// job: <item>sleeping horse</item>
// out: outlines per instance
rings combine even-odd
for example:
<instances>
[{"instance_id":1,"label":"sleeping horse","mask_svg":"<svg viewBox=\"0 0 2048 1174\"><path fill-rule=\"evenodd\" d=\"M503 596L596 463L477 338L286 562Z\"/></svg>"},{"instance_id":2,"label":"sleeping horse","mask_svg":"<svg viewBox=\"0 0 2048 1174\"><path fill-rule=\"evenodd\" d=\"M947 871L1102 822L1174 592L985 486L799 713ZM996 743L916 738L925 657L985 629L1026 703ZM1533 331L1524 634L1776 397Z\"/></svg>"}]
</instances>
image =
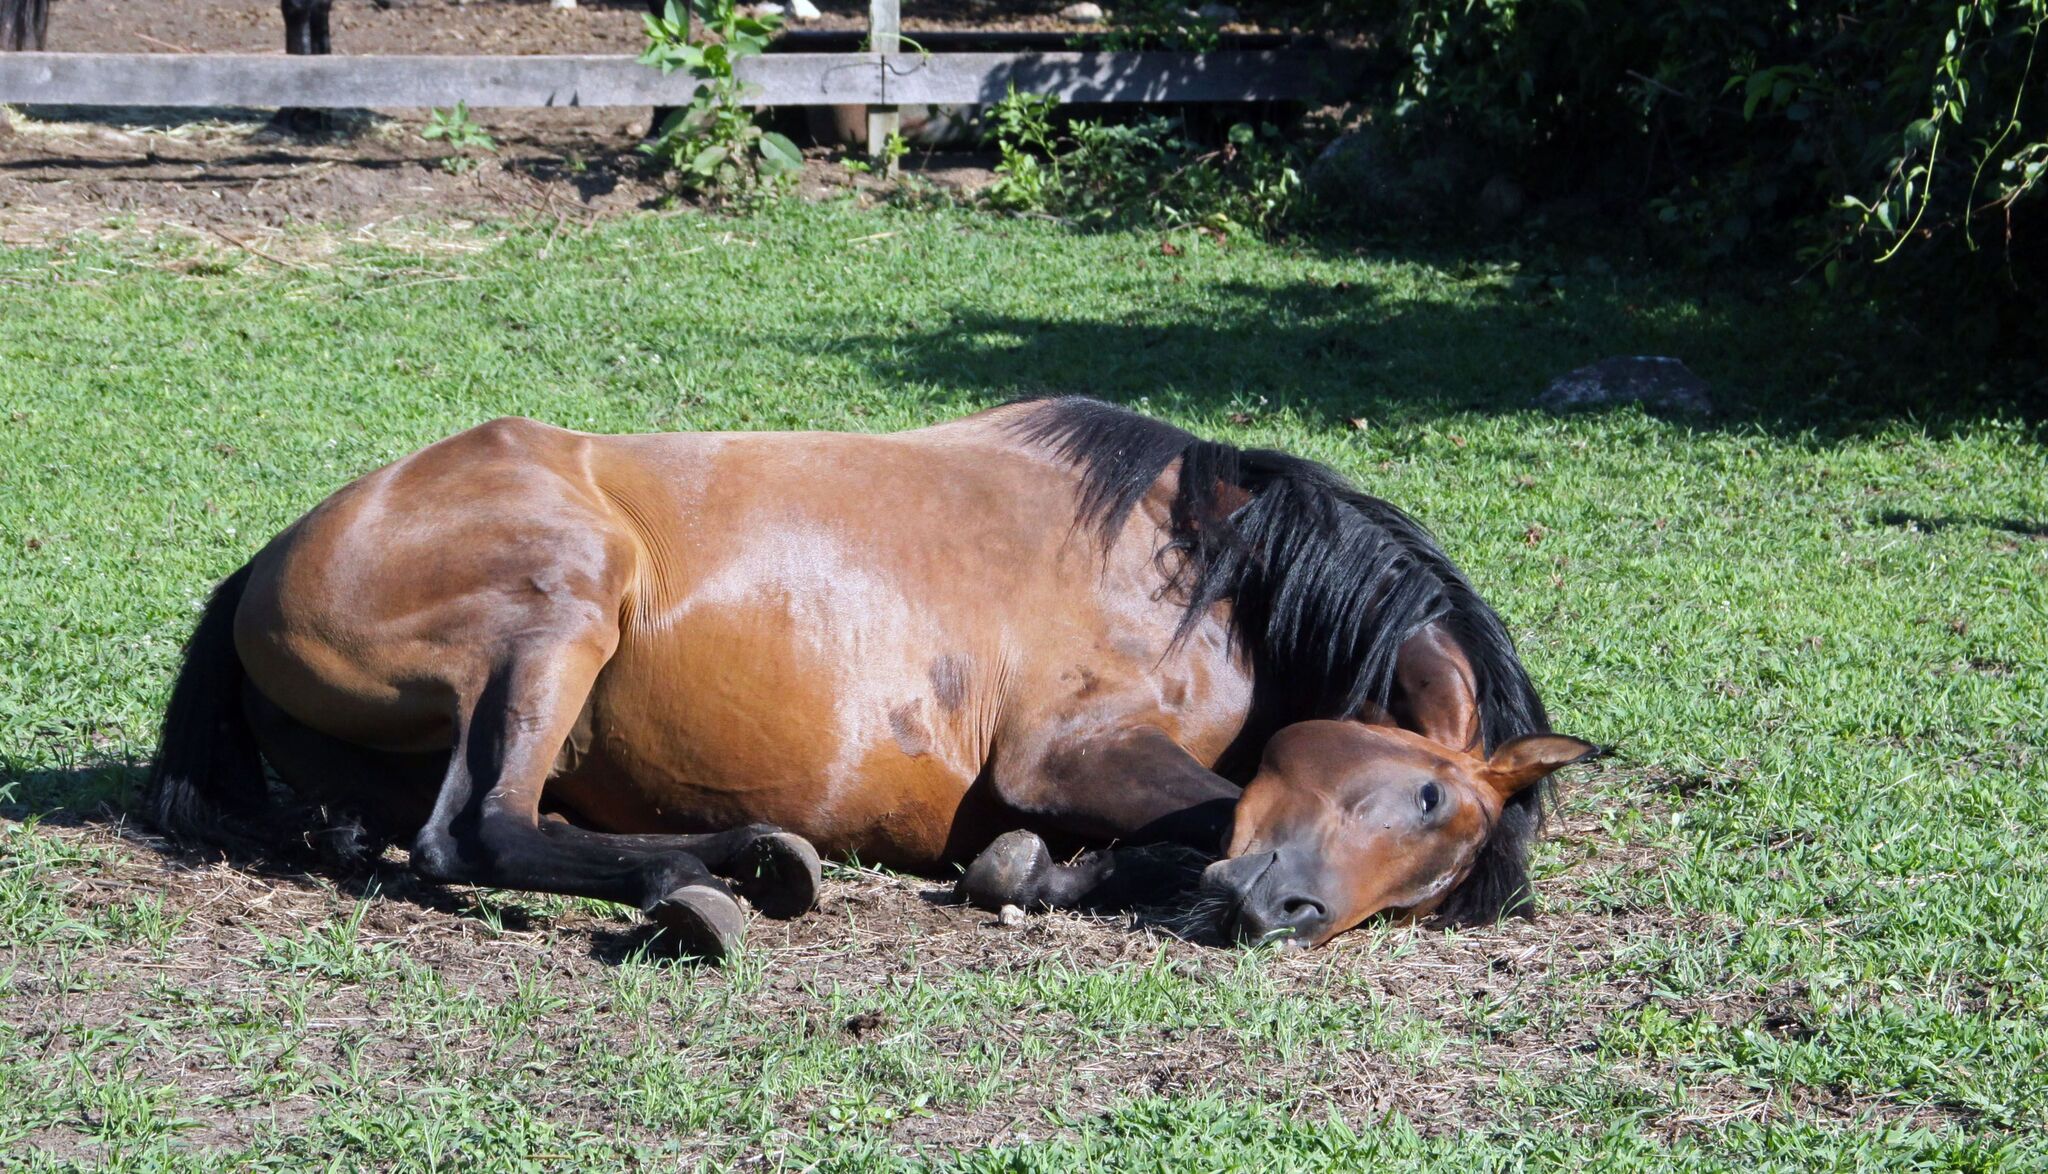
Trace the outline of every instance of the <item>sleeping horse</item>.
<instances>
[{"instance_id":1,"label":"sleeping horse","mask_svg":"<svg viewBox=\"0 0 2048 1174\"><path fill-rule=\"evenodd\" d=\"M1554 733L1503 625L1419 524L1314 463L1273 451L1237 449L1091 399L1018 401L941 425L893 434L715 433L597 436L506 418L460 433L353 481L289 527L216 588L188 645L145 794L151 816L173 835L204 839L241 826L269 794L265 765L314 809L343 812L371 838L410 843L410 867L425 879L600 898L638 908L691 952L722 957L742 939L741 896L769 917L810 910L820 889L818 853L931 873L967 864L959 889L975 905L1100 906L1132 892L1134 845L1177 844L1224 856L1199 878L1222 931L1245 941L1314 946L1384 910L1483 922L1523 908L1540 779L1596 748Z\"/></svg>"}]
</instances>

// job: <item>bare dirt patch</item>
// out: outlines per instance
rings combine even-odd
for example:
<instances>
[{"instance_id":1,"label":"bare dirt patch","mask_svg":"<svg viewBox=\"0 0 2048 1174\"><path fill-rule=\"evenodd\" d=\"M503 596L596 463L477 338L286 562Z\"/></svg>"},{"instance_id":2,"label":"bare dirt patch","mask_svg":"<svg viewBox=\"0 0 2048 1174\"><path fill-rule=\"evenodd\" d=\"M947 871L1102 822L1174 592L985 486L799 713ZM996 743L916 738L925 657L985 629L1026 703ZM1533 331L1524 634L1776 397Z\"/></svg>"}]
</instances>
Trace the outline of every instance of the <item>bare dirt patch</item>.
<instances>
[{"instance_id":1,"label":"bare dirt patch","mask_svg":"<svg viewBox=\"0 0 2048 1174\"><path fill-rule=\"evenodd\" d=\"M576 9L556 10L543 0L397 0L385 10L365 0L337 0L331 11L331 33L336 51L345 54L513 54L638 53L642 47L641 16L647 8L636 0L582 0ZM274 0L52 0L47 49L68 52L283 52L283 18ZM972 29L1074 31L1081 27L1057 18L1065 0L954 0L938 5L911 0L904 5L903 26L908 33L923 29ZM820 20L790 24L793 29L866 29L866 0L818 0Z\"/></svg>"},{"instance_id":2,"label":"bare dirt patch","mask_svg":"<svg viewBox=\"0 0 2048 1174\"><path fill-rule=\"evenodd\" d=\"M821 909L799 920L751 922L752 976L708 968L678 970L695 989L717 991L748 1025L878 1054L914 1033L921 1052L970 1069L989 1040L1052 1049L1058 1063L1017 1068L996 1097L958 1110L907 1113L878 1126L899 1146L969 1147L1044 1135L1046 1104L1083 1119L1144 1093L1271 1093L1291 1112L1370 1121L1398 1111L1425 1132L1601 1127L1599 1119L1502 1108L1503 1074L1533 1086L1597 1083L1632 1091L1661 1130L1675 1137L1746 1120L1880 1117L1938 1124L1941 1113L1846 1091L1802 1088L1776 1095L1650 1058L1602 1055L1603 1030L1653 999L1656 976L1625 964L1633 946L1651 938L1732 933L1732 928L1655 909L1592 909L1570 897L1589 876L1659 866L1653 853L1602 842L1599 812L1572 812L1553 831L1573 864L1544 891L1572 912L1463 933L1406 927L1356 933L1314 953L1253 958L1266 969L1260 1005L1328 1007L1333 996L1381 1025L1375 1035L1288 1040L1224 1018L1106 1028L1055 1000L978 1008L974 1022L922 1021L890 1004L911 982L943 985L1045 974L1112 974L1132 986L1161 966L1198 985L1247 964L1243 952L1193 943L1128 920L1034 914L1021 929L949 902L942 882L857 869L832 869ZM58 812L40 829L88 864L61 874L67 915L104 925L109 911L153 898L173 929L153 943L121 935L59 948L0 948L0 973L13 972L13 996L0 1002L0 1019L42 1063L103 1064L83 1042L131 1022L137 1006L191 1006L187 1044L237 1017L294 1022L294 1063L370 1066L396 1091L429 1081L449 1049L485 1052L491 1041L388 1025L404 966L427 969L454 996L505 1006L543 984L560 1010L529 1025L559 1055L645 1047L650 1033L682 1049L702 1027L620 1003L621 977L647 967L645 929L582 905L551 913L518 894L442 888L413 882L393 856L373 877L286 875L194 859L121 822L76 821ZM142 1086L171 1085L219 1106L185 1136L191 1145L244 1145L317 1108L310 1094L286 1092L259 1104L233 1092L257 1076L186 1046L165 1046L120 1078ZM367 972L278 973L277 945L354 918L354 955L376 960ZM1671 1009L1782 1034L1803 1030L1803 991L1716 995L1712 1005ZM659 1143L604 1092L567 1082L544 1110L569 1125ZM80 1150L80 1134L59 1126L30 1139L53 1154ZM776 1107L796 1129L820 1110L816 1098L795 1095ZM729 1037L705 1049L705 1065L742 1064Z\"/></svg>"},{"instance_id":3,"label":"bare dirt patch","mask_svg":"<svg viewBox=\"0 0 2048 1174\"><path fill-rule=\"evenodd\" d=\"M449 149L418 137L428 111L411 109L341 112L331 133L294 136L269 126L269 110L149 110L27 106L10 119L0 110L0 244L33 244L74 232L120 227L274 232L311 225L355 230L404 219L577 221L628 214L671 202L669 189L634 150L648 130L648 111L631 109L482 110L475 115L500 148L452 171L441 164ZM643 46L640 4L606 0L560 11L539 0L411 1L380 10L366 0L340 0L332 12L334 42L342 54L637 54ZM48 49L63 52L282 52L283 25L275 0L140 0L55 0ZM908 28L1055 28L1057 4L1006 2L951 4L906 16ZM807 198L878 194L885 186L841 165L838 152L814 152L801 187ZM905 162L912 175L945 191L973 191L989 182L988 160L970 156L913 157ZM865 5L829 0L812 28L864 28ZM841 119L792 111L778 115L799 138L812 126L828 137Z\"/></svg>"},{"instance_id":4,"label":"bare dirt patch","mask_svg":"<svg viewBox=\"0 0 2048 1174\"><path fill-rule=\"evenodd\" d=\"M419 136L427 111L359 113L351 130L307 137L277 134L258 111L123 111L44 108L16 120L13 134L0 135L0 244L33 245L78 232L184 230L216 241L269 238L316 229L353 233L410 221L460 225L499 221L571 227L673 205L670 189L633 149L646 128L646 112L583 110L483 111L475 116L500 146L457 171L443 165L449 149ZM891 185L844 167L836 155L817 154L808 162L800 190L805 199L885 197ZM905 163L913 181L950 193L970 193L989 182L986 161L974 157L914 156Z\"/></svg>"}]
</instances>

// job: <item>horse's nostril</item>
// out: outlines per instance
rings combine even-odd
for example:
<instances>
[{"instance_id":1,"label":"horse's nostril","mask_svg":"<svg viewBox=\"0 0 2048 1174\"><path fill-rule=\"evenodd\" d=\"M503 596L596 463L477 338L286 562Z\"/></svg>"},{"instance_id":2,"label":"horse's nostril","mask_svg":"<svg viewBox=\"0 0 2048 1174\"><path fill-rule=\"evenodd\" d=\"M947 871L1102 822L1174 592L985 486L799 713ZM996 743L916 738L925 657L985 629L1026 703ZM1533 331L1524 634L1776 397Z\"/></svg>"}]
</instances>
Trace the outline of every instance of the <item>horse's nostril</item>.
<instances>
[{"instance_id":1,"label":"horse's nostril","mask_svg":"<svg viewBox=\"0 0 2048 1174\"><path fill-rule=\"evenodd\" d=\"M1298 925L1304 922L1322 920L1328 913L1323 903L1312 897L1298 895L1285 900L1282 907L1285 921L1289 924Z\"/></svg>"}]
</instances>

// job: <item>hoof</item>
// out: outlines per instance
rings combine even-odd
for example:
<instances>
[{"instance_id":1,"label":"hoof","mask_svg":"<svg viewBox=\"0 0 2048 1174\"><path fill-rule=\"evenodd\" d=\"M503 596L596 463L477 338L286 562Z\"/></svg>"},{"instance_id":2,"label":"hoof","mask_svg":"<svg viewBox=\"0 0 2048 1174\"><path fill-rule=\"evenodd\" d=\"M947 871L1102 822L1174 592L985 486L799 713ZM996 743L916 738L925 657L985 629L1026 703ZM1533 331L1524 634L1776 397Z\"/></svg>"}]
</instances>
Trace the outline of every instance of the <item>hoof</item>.
<instances>
[{"instance_id":1,"label":"hoof","mask_svg":"<svg viewBox=\"0 0 2048 1174\"><path fill-rule=\"evenodd\" d=\"M781 919L799 916L817 907L822 885L820 857L809 841L791 833L777 831L758 836L737 852L729 865L729 876L742 897L764 916Z\"/></svg>"},{"instance_id":2,"label":"hoof","mask_svg":"<svg viewBox=\"0 0 2048 1174\"><path fill-rule=\"evenodd\" d=\"M736 900L724 892L703 883L679 887L644 912L663 932L674 950L721 963L738 948L744 933L744 917Z\"/></svg>"},{"instance_id":3,"label":"hoof","mask_svg":"<svg viewBox=\"0 0 2048 1174\"><path fill-rule=\"evenodd\" d=\"M1005 904L1028 908L1038 903L1043 880L1053 863L1045 844L1036 834L1017 829L1000 836L975 859L956 886L956 896L968 904L988 911L999 911Z\"/></svg>"}]
</instances>

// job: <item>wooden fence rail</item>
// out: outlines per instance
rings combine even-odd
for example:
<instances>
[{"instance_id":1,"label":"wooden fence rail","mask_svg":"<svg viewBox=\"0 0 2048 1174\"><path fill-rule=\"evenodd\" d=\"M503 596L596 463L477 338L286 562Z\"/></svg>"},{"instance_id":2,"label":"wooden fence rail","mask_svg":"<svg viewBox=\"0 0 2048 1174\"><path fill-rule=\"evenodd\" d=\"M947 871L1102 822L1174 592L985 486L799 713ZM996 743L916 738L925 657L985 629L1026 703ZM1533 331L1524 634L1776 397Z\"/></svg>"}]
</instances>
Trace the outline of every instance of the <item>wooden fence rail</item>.
<instances>
[{"instance_id":1,"label":"wooden fence rail","mask_svg":"<svg viewBox=\"0 0 2048 1174\"><path fill-rule=\"evenodd\" d=\"M687 74L664 75L625 56L296 56L237 54L80 54L27 52L0 55L0 102L160 107L283 106L314 108L443 107L462 101L474 107L653 106L685 103L697 84ZM1064 102L1116 103L1311 100L1329 95L1355 73L1352 60L1336 54L1260 51L1195 54L1152 52L886 54L871 53L773 54L742 60L739 74L752 88L747 101L761 105L892 105L916 103L986 103L1002 98L1007 89L1052 95Z\"/></svg>"}]
</instances>

